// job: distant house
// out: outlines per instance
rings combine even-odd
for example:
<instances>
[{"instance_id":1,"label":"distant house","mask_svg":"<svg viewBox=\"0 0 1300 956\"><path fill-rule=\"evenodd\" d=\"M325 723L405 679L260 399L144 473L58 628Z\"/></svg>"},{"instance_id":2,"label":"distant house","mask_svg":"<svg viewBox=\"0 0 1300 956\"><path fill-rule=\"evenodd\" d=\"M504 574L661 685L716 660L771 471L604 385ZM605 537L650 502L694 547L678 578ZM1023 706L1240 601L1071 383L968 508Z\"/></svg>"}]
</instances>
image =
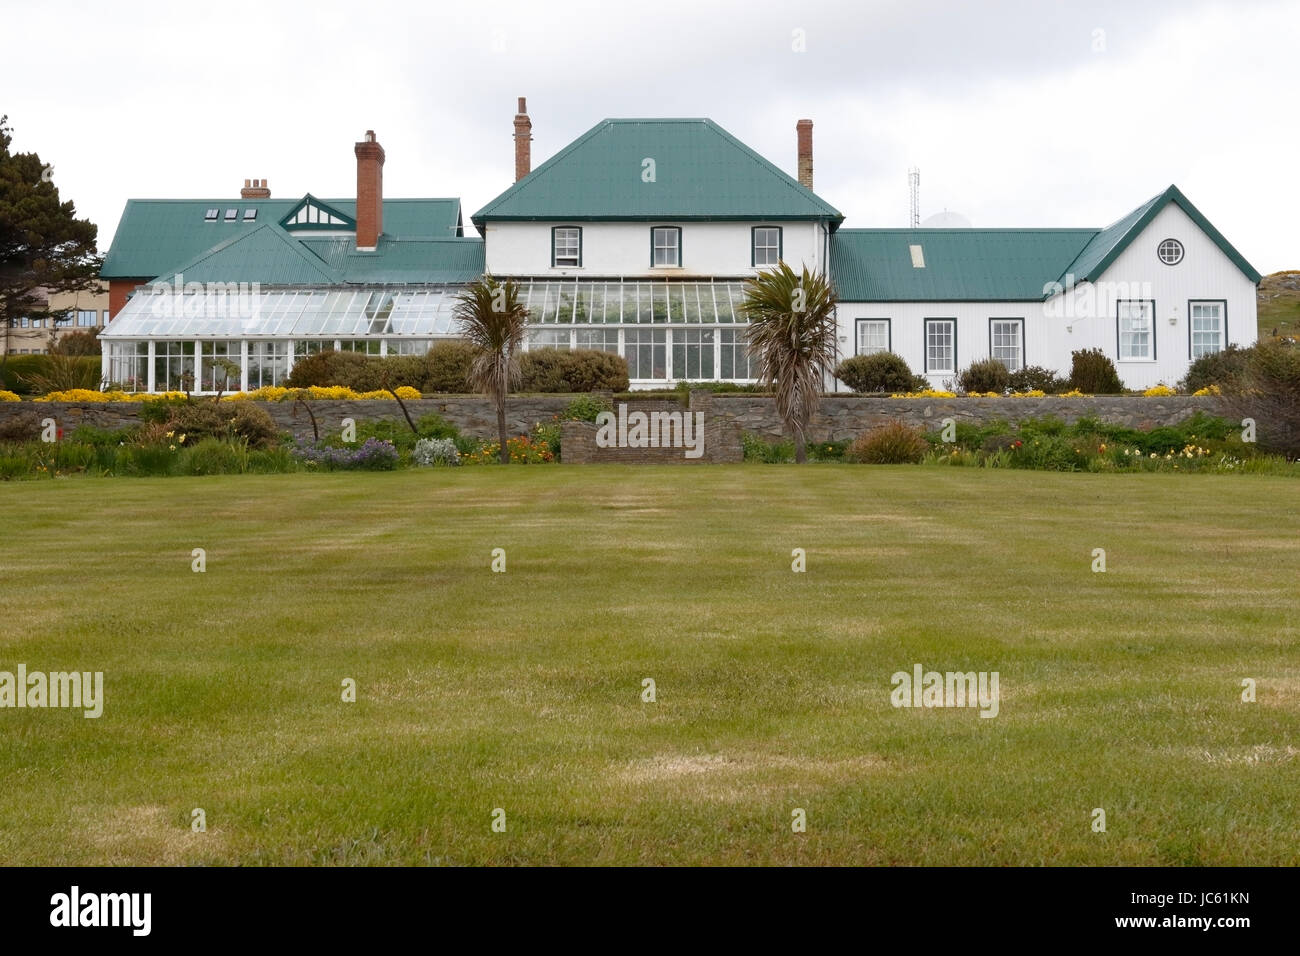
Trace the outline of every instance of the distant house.
<instances>
[{"instance_id":1,"label":"distant house","mask_svg":"<svg viewBox=\"0 0 1300 956\"><path fill-rule=\"evenodd\" d=\"M797 123L798 178L790 176L708 119L606 119L535 169L531 168L531 121L522 98L514 121L516 182L470 218L482 238L464 237L459 199L384 199L382 189L383 150L371 133L357 146L358 198L273 200L264 181L247 182L239 200L129 200L104 267L116 320L103 332L105 377L129 386L161 392L194 377L201 391L219 387L217 357L238 364L244 389L282 383L298 358L329 347L385 354L422 352L439 339L455 337L450 313L456 289L485 272L519 281L530 313L529 347L605 349L627 358L633 387L656 387L683 381L753 381L740 305L745 280L780 261L828 273L840 294L838 344L842 356L890 349L939 387L972 362L993 355L1013 370L1032 364L1067 371L1072 350L1097 347L1115 359L1126 385L1135 387L1179 379L1195 356L1255 338L1255 271L1174 186L1105 229L845 229L842 214L812 191L812 123Z\"/></svg>"}]
</instances>

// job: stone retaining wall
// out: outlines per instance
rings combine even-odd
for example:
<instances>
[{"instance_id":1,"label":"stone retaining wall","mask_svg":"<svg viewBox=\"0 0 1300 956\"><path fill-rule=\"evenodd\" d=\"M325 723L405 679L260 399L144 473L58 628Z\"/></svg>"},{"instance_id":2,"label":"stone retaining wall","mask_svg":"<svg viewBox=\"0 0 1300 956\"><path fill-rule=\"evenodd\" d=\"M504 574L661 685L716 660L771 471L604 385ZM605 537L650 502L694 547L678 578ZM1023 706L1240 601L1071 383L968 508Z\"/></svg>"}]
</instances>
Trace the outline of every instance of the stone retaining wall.
<instances>
[{"instance_id":1,"label":"stone retaining wall","mask_svg":"<svg viewBox=\"0 0 1300 956\"><path fill-rule=\"evenodd\" d=\"M1141 429L1173 424L1201 409L1210 414L1223 414L1220 400L1213 397L1174 396L1162 397L896 399L843 395L824 397L809 436L812 441L848 440L873 427L896 418L926 429L937 428L944 417L974 424L1000 419L1055 417L1071 422L1090 415L1106 422ZM716 394L701 389L691 393L689 411L703 411L710 430L715 421L732 427L706 433L706 460L730 460L733 434L746 431L774 438L784 434L771 397L742 394ZM51 417L67 432L81 424L114 429L138 423L140 408L137 403L5 403L0 403L0 422L15 416L37 419ZM474 396L442 396L405 402L414 419L436 412L468 436L496 438L496 414L489 400ZM384 418L401 420L401 411L395 401L351 401L317 400L310 403L322 432L337 430L347 416L360 423ZM519 435L563 412L574 395L512 397L507 404L507 431ZM311 438L311 420L302 407L292 402L259 403L280 427L300 438ZM629 399L629 409L648 411L686 410L672 399ZM582 429L574 431L575 450L584 448ZM632 456L610 460L651 460L650 456ZM563 432L564 449L568 452L569 432Z\"/></svg>"},{"instance_id":2,"label":"stone retaining wall","mask_svg":"<svg viewBox=\"0 0 1300 956\"><path fill-rule=\"evenodd\" d=\"M944 417L967 423L1054 417L1071 423L1083 417L1094 417L1107 423L1144 430L1176 423L1200 410L1213 415L1223 414L1220 400L1214 397L1176 396L1165 397L1115 396L1084 398L997 398L907 399L838 395L823 398L809 437L813 441L851 440L872 427L897 419L928 430L938 428ZM706 409L709 416L738 425L742 430L773 438L785 434L770 397L736 394L708 395L692 392L692 408Z\"/></svg>"}]
</instances>

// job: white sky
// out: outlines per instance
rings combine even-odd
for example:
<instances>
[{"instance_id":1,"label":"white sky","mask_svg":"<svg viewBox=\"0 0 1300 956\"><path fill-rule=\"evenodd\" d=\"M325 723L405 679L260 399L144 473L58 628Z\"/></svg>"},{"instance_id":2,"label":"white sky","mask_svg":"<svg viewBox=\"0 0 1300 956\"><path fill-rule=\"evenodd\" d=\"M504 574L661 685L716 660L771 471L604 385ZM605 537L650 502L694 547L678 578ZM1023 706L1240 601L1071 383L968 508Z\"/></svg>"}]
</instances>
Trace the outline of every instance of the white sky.
<instances>
[{"instance_id":1,"label":"white sky","mask_svg":"<svg viewBox=\"0 0 1300 956\"><path fill-rule=\"evenodd\" d=\"M0 98L20 151L34 150L53 166L60 191L97 224L106 250L126 198L235 197L245 178L268 178L274 197L351 197L356 187L352 144L372 127L386 150L386 196L461 196L466 220L513 181L512 119L517 95L528 96L535 165L608 116L708 116L791 174L795 171L795 120L814 119L816 191L858 226L907 226L907 168L920 166L922 215L958 210L978 226L1103 226L1175 182L1262 273L1300 266L1300 194L1293 175L1300 153L1296 64L1300 6L1295 0L1094 0L1090 2L889 0L606 3L481 2L251 3L106 2L25 3L6 0ZM806 52L793 51L796 29L806 37Z\"/></svg>"}]
</instances>

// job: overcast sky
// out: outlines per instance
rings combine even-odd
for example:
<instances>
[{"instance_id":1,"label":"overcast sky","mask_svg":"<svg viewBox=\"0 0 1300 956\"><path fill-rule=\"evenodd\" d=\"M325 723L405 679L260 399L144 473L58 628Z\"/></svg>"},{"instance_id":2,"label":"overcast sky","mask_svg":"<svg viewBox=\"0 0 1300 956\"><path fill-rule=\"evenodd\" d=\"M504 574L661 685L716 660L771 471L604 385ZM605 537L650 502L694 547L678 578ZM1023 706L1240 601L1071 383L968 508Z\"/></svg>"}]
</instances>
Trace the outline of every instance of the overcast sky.
<instances>
[{"instance_id":1,"label":"overcast sky","mask_svg":"<svg viewBox=\"0 0 1300 956\"><path fill-rule=\"evenodd\" d=\"M371 127L387 151L386 196L460 196L468 216L512 183L515 97L528 97L535 166L606 116L708 116L793 175L796 119L814 119L816 191L846 215L848 227L908 225L907 169L920 167L922 216L957 210L977 226L1103 226L1175 182L1262 273L1300 266L1300 195L1293 172L1300 160L1296 58L1300 5L1294 0L1055 2L1048 0L777 2L462 2L176 3L93 1L8 4L0 17L6 39L0 65L0 107L15 131L15 150L40 152L65 197L97 224L106 250L127 198L234 197L245 178L268 178L274 197L353 197L355 187L354 143Z\"/></svg>"}]
</instances>

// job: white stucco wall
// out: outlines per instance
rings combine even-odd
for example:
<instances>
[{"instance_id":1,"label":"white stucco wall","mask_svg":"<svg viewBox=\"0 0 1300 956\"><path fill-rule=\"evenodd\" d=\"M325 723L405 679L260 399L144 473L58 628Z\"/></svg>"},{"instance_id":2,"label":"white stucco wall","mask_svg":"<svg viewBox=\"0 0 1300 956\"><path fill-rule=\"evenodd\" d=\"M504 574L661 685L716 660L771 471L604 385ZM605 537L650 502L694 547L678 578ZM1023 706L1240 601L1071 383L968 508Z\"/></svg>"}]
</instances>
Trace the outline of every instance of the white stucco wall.
<instances>
[{"instance_id":1,"label":"white stucco wall","mask_svg":"<svg viewBox=\"0 0 1300 956\"><path fill-rule=\"evenodd\" d=\"M507 222L487 225L485 236L486 269L496 276L521 275L554 277L621 276L703 277L752 275L756 271L751 265L751 228L758 225L782 227L782 257L796 269L805 263L812 270L821 269L825 252L824 227L818 222L676 222L669 220L636 222ZM573 225L582 227L582 267L551 268L551 231L553 226ZM681 227L682 266L678 268L658 268L651 266L651 229L655 226Z\"/></svg>"}]
</instances>

